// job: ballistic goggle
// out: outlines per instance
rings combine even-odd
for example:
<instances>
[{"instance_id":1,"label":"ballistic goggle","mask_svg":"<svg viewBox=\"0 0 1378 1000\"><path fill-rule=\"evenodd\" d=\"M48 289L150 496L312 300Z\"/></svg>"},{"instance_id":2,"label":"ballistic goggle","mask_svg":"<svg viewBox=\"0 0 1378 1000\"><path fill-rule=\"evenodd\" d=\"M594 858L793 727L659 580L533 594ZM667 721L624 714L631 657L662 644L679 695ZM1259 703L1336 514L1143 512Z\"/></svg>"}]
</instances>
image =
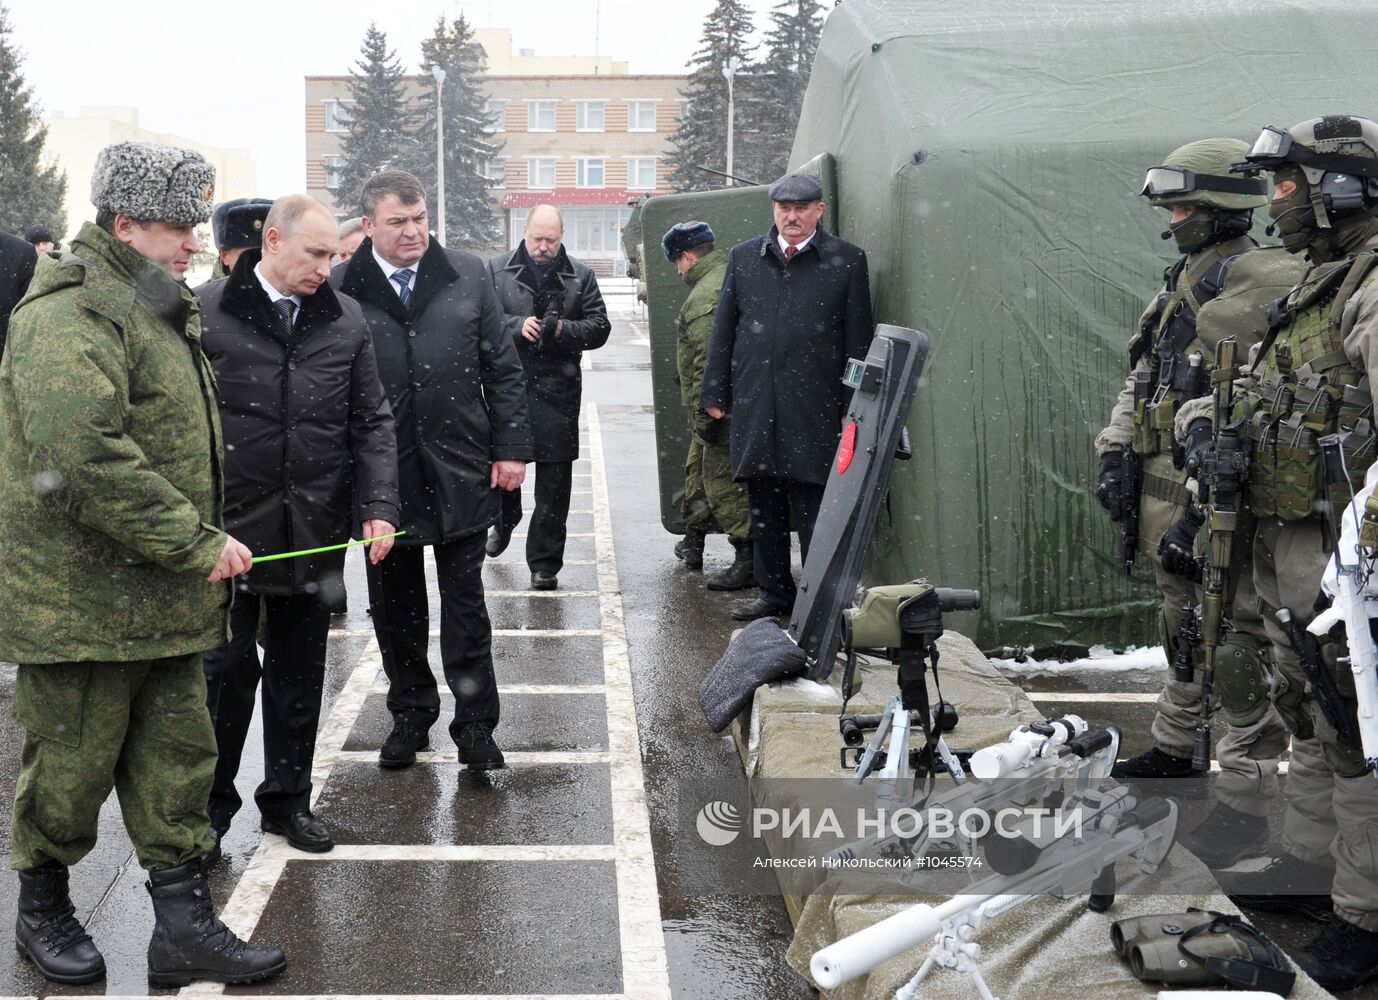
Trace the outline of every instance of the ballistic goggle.
<instances>
[{"instance_id":1,"label":"ballistic goggle","mask_svg":"<svg viewBox=\"0 0 1378 1000\"><path fill-rule=\"evenodd\" d=\"M1232 166L1232 172L1255 173L1261 170L1273 170L1288 164L1313 167L1330 172L1348 173L1378 180L1378 159L1339 153L1319 153L1294 141L1290 131L1273 126L1264 128L1246 156L1246 162Z\"/></svg>"},{"instance_id":2,"label":"ballistic goggle","mask_svg":"<svg viewBox=\"0 0 1378 1000\"><path fill-rule=\"evenodd\" d=\"M1181 197L1197 191L1213 191L1235 194L1267 196L1267 183L1260 179L1201 174L1182 168L1164 165L1149 168L1140 195L1159 198Z\"/></svg>"}]
</instances>

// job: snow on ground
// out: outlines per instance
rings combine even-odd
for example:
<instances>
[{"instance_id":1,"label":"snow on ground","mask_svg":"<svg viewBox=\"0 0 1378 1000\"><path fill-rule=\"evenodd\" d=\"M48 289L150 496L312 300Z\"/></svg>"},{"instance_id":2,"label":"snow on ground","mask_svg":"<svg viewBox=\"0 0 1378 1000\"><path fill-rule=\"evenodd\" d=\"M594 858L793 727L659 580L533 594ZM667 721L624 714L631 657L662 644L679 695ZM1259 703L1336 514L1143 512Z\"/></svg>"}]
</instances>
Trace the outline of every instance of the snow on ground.
<instances>
[{"instance_id":1,"label":"snow on ground","mask_svg":"<svg viewBox=\"0 0 1378 1000\"><path fill-rule=\"evenodd\" d=\"M1117 653L1105 646L1092 646L1087 657L1066 661L1029 659L1022 661L1011 659L991 659L992 663L1007 674L1040 674L1045 675L1108 672L1122 672L1160 670L1167 668L1166 654L1162 646L1144 647L1131 647L1123 653Z\"/></svg>"}]
</instances>

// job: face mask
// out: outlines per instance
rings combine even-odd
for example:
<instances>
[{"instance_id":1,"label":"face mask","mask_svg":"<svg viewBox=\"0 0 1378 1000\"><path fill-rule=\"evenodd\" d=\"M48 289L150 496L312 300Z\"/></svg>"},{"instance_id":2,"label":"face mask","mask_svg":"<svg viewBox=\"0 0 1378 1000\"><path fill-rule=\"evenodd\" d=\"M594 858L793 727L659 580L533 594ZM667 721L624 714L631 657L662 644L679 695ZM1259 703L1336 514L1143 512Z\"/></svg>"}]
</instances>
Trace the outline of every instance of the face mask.
<instances>
[{"instance_id":1,"label":"face mask","mask_svg":"<svg viewBox=\"0 0 1378 1000\"><path fill-rule=\"evenodd\" d=\"M1214 222L1210 212L1198 210L1189 217L1176 225L1170 225L1167 234L1173 237L1180 252L1184 254L1193 253L1209 244L1214 234Z\"/></svg>"},{"instance_id":2,"label":"face mask","mask_svg":"<svg viewBox=\"0 0 1378 1000\"><path fill-rule=\"evenodd\" d=\"M1293 253L1302 252L1313 237L1315 230L1315 216L1311 206L1309 185L1301 171L1278 171L1275 175L1275 183L1289 180L1296 183L1296 188L1287 198L1270 200L1268 213L1274 224L1269 229L1270 234L1274 231L1282 235L1284 248Z\"/></svg>"}]
</instances>

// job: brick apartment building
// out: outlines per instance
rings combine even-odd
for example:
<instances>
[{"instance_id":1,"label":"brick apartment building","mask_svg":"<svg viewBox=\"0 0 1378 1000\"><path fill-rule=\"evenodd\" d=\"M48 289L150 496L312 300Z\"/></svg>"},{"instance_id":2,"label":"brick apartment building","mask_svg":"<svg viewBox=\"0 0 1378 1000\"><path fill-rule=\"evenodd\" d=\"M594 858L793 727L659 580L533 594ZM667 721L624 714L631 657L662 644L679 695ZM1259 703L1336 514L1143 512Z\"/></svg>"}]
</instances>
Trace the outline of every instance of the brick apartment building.
<instances>
[{"instance_id":1,"label":"brick apartment building","mask_svg":"<svg viewBox=\"0 0 1378 1000\"><path fill-rule=\"evenodd\" d=\"M669 191L669 137L677 126L686 76L630 75L626 64L601 57L537 57L525 50L512 54L510 31L481 29L475 35L488 55L487 91L490 133L500 152L487 166L494 213L502 219L510 247L520 240L529 208L546 201L560 206L565 218L565 244L570 253L605 274L626 273L619 236L631 213L629 199ZM308 191L345 216L355 213L347 194L339 190L335 172L349 121L349 76L317 76L305 78L305 122ZM416 76L405 81L408 101L417 101L434 86L429 77Z\"/></svg>"}]
</instances>

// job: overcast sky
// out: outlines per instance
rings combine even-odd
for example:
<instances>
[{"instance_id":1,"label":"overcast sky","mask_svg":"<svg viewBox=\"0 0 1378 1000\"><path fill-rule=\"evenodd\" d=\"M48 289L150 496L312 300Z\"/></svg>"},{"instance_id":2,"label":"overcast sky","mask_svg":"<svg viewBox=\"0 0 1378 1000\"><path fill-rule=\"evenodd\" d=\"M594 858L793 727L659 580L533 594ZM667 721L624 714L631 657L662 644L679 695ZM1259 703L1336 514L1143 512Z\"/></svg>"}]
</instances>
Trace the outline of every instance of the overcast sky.
<instances>
[{"instance_id":1,"label":"overcast sky","mask_svg":"<svg viewBox=\"0 0 1378 1000\"><path fill-rule=\"evenodd\" d=\"M331 4L309 0L220 0L181 2L166 0L5 0L24 60L23 72L47 112L75 114L80 106L131 106L139 109L144 127L178 134L214 146L248 149L257 162L261 194L272 196L304 188L303 76L347 73L370 20L376 20L409 72L416 70L421 39L429 35L439 14L452 19L460 8L475 26L512 28L514 48L534 48L536 55L602 55L629 62L630 73L680 74L699 42L702 22L715 0L464 0L340 0ZM773 0L749 0L760 35Z\"/></svg>"}]
</instances>

